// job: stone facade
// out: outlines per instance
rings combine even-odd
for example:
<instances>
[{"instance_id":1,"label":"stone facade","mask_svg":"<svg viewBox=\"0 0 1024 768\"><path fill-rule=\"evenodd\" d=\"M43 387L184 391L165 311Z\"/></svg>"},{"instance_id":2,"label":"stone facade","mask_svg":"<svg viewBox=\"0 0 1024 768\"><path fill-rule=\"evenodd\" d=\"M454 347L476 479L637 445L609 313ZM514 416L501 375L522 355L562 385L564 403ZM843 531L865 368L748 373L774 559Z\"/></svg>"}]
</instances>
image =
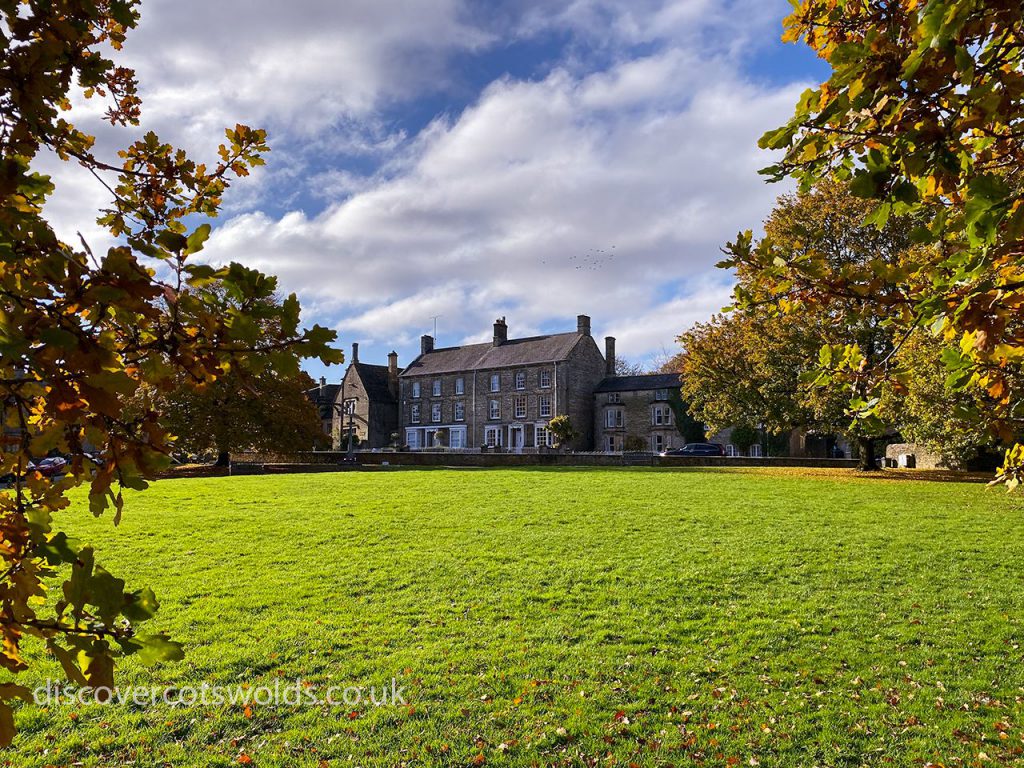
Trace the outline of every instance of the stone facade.
<instances>
[{"instance_id":1,"label":"stone facade","mask_svg":"<svg viewBox=\"0 0 1024 768\"><path fill-rule=\"evenodd\" d=\"M608 376L594 390L594 418L595 450L608 452L639 451L658 453L682 446L686 441L676 424L676 410L670 402L673 398L678 399L679 377L675 374L654 374L622 377ZM610 339L611 343L606 353L606 359L614 366L614 340Z\"/></svg>"},{"instance_id":2,"label":"stone facade","mask_svg":"<svg viewBox=\"0 0 1024 768\"><path fill-rule=\"evenodd\" d=\"M305 395L317 410L321 423L321 427L325 435L330 436L332 435L334 405L340 386L336 384L327 384L326 379L321 377L319 385L306 391Z\"/></svg>"},{"instance_id":3,"label":"stone facade","mask_svg":"<svg viewBox=\"0 0 1024 768\"><path fill-rule=\"evenodd\" d=\"M504 317L495 323L492 343L435 349L433 337L423 336L420 355L399 376L399 405L402 440L409 448L494 449L516 452L542 450L552 445L547 425L554 416L567 415L579 434L567 448L574 450L589 450L593 440L593 390L605 375L605 361L590 333L590 318L580 315L576 332L509 340Z\"/></svg>"},{"instance_id":4,"label":"stone facade","mask_svg":"<svg viewBox=\"0 0 1024 768\"><path fill-rule=\"evenodd\" d=\"M341 384L337 389L333 418L332 441L335 450L347 450L350 432L354 437L354 443L361 449L379 449L391 446L396 442L393 436L399 433L398 404L399 379L398 356L396 352L390 352L388 366L371 365L358 361L358 344L353 344L351 361Z\"/></svg>"}]
</instances>

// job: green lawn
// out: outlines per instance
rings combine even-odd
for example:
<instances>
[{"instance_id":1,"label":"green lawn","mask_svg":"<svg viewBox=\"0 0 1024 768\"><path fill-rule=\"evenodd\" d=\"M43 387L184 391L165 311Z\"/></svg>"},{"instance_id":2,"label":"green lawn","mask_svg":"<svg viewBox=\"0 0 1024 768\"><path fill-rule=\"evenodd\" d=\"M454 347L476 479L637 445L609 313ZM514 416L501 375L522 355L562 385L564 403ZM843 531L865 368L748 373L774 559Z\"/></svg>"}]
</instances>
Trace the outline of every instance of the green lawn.
<instances>
[{"instance_id":1,"label":"green lawn","mask_svg":"<svg viewBox=\"0 0 1024 768\"><path fill-rule=\"evenodd\" d=\"M796 473L623 470L351 473L167 481L131 498L120 530L75 510L72 530L98 545L100 562L134 586L151 585L164 605L152 628L166 630L189 647L186 661L153 668L123 663L120 685L270 684L302 678L315 692L331 685L379 685L397 677L409 706L310 707L216 706L184 709L63 705L47 711L21 705L16 750L0 757L9 766L228 766L251 760L253 766L580 765L810 766L1016 764L1024 738L1024 521L1022 500L977 485L883 481ZM44 661L21 681L34 686L58 668Z\"/></svg>"}]
</instances>

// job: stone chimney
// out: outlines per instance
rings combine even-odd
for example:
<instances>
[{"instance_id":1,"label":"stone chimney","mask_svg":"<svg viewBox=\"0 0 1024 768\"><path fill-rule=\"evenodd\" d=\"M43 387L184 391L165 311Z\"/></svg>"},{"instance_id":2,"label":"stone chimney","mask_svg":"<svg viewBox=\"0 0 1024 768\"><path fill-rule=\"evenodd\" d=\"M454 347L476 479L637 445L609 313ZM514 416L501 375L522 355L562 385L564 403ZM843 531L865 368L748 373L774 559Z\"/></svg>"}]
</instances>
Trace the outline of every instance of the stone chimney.
<instances>
[{"instance_id":1,"label":"stone chimney","mask_svg":"<svg viewBox=\"0 0 1024 768\"><path fill-rule=\"evenodd\" d=\"M616 376L616 348L615 350L616 340L614 337L608 336L605 339L606 376L611 377Z\"/></svg>"},{"instance_id":2,"label":"stone chimney","mask_svg":"<svg viewBox=\"0 0 1024 768\"><path fill-rule=\"evenodd\" d=\"M434 347L434 337L430 335L423 335L421 338L421 354L426 354L433 351Z\"/></svg>"},{"instance_id":3,"label":"stone chimney","mask_svg":"<svg viewBox=\"0 0 1024 768\"><path fill-rule=\"evenodd\" d=\"M388 354L388 378L389 388L394 396L397 397L398 391L398 354L395 350Z\"/></svg>"},{"instance_id":4,"label":"stone chimney","mask_svg":"<svg viewBox=\"0 0 1024 768\"><path fill-rule=\"evenodd\" d=\"M585 336L591 336L591 318L586 315L578 315L577 319L578 323L578 334Z\"/></svg>"},{"instance_id":5,"label":"stone chimney","mask_svg":"<svg viewBox=\"0 0 1024 768\"><path fill-rule=\"evenodd\" d=\"M327 382L325 377L321 376L319 383L319 387L322 394Z\"/></svg>"},{"instance_id":6,"label":"stone chimney","mask_svg":"<svg viewBox=\"0 0 1024 768\"><path fill-rule=\"evenodd\" d=\"M351 363L358 363L359 361L358 352L359 354L359 345L357 341L352 344L352 348Z\"/></svg>"},{"instance_id":7,"label":"stone chimney","mask_svg":"<svg viewBox=\"0 0 1024 768\"><path fill-rule=\"evenodd\" d=\"M495 321L493 328L493 345L496 347L506 343L508 339L508 331L505 317L502 317Z\"/></svg>"}]
</instances>

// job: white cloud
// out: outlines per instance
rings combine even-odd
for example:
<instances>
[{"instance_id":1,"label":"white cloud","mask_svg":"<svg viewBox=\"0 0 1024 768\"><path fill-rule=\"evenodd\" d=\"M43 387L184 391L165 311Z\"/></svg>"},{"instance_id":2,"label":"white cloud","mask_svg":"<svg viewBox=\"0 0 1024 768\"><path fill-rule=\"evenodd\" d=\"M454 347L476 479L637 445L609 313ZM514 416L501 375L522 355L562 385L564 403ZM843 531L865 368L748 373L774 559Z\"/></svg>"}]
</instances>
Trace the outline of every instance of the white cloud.
<instances>
[{"instance_id":1,"label":"white cloud","mask_svg":"<svg viewBox=\"0 0 1024 768\"><path fill-rule=\"evenodd\" d=\"M786 117L799 89L761 91L710 62L715 78L703 78L690 57L671 51L659 57L626 63L608 72L579 78L560 70L539 82L501 81L491 85L476 104L453 122L438 122L425 132L400 170L312 218L296 213L277 220L261 215L238 217L215 233L210 248L219 258L240 258L281 275L285 284L335 310L341 332L378 335L428 327L431 315L446 315L441 327L460 339L488 330L493 316L507 314L514 333L584 312L593 315L596 326L617 329L623 353L635 357L657 352L689 324L725 304L720 283L705 297L707 282L696 282L697 296L664 296L666 286L706 276L720 257L719 246L741 229L757 225L779 190L762 185L755 171L768 161L755 147L758 133ZM636 319L636 332L623 328L622 318ZM676 77L691 85L676 89Z\"/></svg>"},{"instance_id":2,"label":"white cloud","mask_svg":"<svg viewBox=\"0 0 1024 768\"><path fill-rule=\"evenodd\" d=\"M748 0L513 0L484 6L468 0L394 0L180 3L152 0L125 51L143 86L145 126L208 157L226 125L242 122L269 127L274 148L267 169L228 193L226 214L207 247L210 259L235 259L280 275L283 289L300 292L307 320L338 326L343 340L412 350L437 314L443 343L486 337L495 316L507 315L513 336L527 334L555 323L572 329L577 312L593 315L595 332L618 335L620 353L633 359L670 347L679 331L724 304L723 278L712 270L722 244L742 228L756 227L781 189L764 185L755 172L769 161L755 146L760 133L787 120L800 88L758 86L742 75L738 51L773 35L785 3ZM443 113L417 135L408 136L387 117L427 95L445 93L461 76L450 67L454 56L496 49L524 38L542 39L551 32L569 34L559 65L535 81L503 77L489 84L461 114ZM103 192L63 167L51 213L65 235L82 225L76 210L96 210ZM339 168L338 155L371 157L369 164ZM300 200L329 201L324 211L302 211ZM114 146L111 129L100 129L101 146Z\"/></svg>"}]
</instances>

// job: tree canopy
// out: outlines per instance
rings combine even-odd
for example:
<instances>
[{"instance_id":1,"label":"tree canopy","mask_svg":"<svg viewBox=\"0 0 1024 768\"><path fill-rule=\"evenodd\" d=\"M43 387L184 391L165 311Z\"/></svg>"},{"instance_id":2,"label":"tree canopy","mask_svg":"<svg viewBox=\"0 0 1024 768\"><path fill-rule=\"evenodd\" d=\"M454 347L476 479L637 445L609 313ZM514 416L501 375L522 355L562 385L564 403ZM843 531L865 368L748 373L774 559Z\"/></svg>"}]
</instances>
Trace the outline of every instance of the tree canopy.
<instances>
[{"instance_id":1,"label":"tree canopy","mask_svg":"<svg viewBox=\"0 0 1024 768\"><path fill-rule=\"evenodd\" d=\"M1007 443L1021 434L1022 418L1018 371L1024 356L1024 189L1020 177L1024 154L1024 7L1016 0L901 0L889 3L857 3L846 0L797 0L783 39L805 42L833 68L828 81L802 94L792 120L762 137L761 146L782 152L781 160L765 171L771 179L797 178L805 192L828 177L847 182L854 195L874 203L865 221L881 228L894 216L909 216L916 222L910 234L916 245L894 264L882 254L838 270L823 252L786 249L769 236L755 244L748 232L731 245L728 265L757 272L784 312L800 313L813 304L829 307L858 298L864 316L882 317L908 339L918 328L937 335L949 346L944 358L951 388L981 388L992 404L980 417ZM821 353L821 376L848 382L855 394L850 406L858 419L876 419L880 388L900 377L896 355L877 362L852 338ZM1009 449L999 479L1014 487L1024 478L1024 445ZM756 298L738 293L739 304L750 305Z\"/></svg>"},{"instance_id":2,"label":"tree canopy","mask_svg":"<svg viewBox=\"0 0 1024 768\"><path fill-rule=\"evenodd\" d=\"M59 531L59 513L68 507L70 489L88 482L90 510L99 516L112 506L116 524L123 508L122 488L142 489L166 463L172 444L159 412L151 408L128 414L122 404L142 385L164 392L183 383L204 387L235 371L295 377L302 357L316 357L328 365L342 359L330 346L335 332L318 326L303 331L297 298L267 304L278 288L275 279L237 264L215 267L195 261L212 229L206 219L215 215L231 181L264 162L265 133L240 125L230 128L213 164L198 162L150 132L130 143L113 163L95 156L93 137L77 129L67 117L73 92L107 103L106 119L115 127L137 127L141 108L134 73L113 60L139 15L139 0L70 0L48 4L0 0L0 384L7 451L0 455L0 473L13 477L12 488L0 492L0 603L0 665L13 674L27 669L26 639L41 642L74 682L100 689L112 686L115 657L136 653L145 663L181 657L181 647L163 635L138 629L158 608L156 596L147 588L132 589L100 566L93 549ZM110 201L98 220L117 242L103 254L93 253L88 244L62 242L46 218L46 202L54 188L51 180L32 169L43 152L85 167L110 191ZM28 696L23 686L0 685L0 745L13 739L12 698ZM71 457L66 477L51 480L29 469L29 462L56 450ZM219 296L231 295L234 305L225 310ZM274 333L262 332L270 320Z\"/></svg>"}]
</instances>

